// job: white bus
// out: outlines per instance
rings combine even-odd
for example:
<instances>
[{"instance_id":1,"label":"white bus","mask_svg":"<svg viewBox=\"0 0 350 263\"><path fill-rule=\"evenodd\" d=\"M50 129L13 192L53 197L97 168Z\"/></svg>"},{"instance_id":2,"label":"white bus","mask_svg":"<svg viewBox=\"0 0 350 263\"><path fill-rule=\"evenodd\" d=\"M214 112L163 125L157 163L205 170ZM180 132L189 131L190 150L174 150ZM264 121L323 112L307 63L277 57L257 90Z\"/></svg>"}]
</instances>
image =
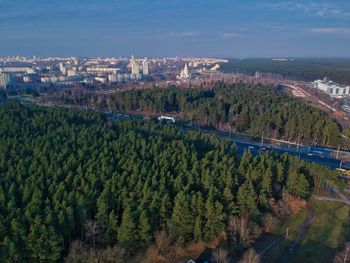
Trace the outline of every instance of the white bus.
<instances>
[{"instance_id":1,"label":"white bus","mask_svg":"<svg viewBox=\"0 0 350 263\"><path fill-rule=\"evenodd\" d=\"M162 116L158 117L158 120L160 121L164 120L168 122L175 123L175 118L173 117L165 116Z\"/></svg>"}]
</instances>

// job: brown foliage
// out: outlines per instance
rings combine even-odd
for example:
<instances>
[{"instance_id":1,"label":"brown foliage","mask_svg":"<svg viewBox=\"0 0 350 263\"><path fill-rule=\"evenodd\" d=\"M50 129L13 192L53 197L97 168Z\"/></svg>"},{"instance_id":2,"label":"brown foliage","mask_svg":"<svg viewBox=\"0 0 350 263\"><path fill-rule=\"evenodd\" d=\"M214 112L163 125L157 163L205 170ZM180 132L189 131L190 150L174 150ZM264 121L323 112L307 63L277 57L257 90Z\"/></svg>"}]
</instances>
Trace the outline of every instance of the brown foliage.
<instances>
[{"instance_id":1,"label":"brown foliage","mask_svg":"<svg viewBox=\"0 0 350 263\"><path fill-rule=\"evenodd\" d=\"M105 249L99 249L97 250L89 247L82 243L81 241L77 240L72 243L70 247L69 252L67 256L63 262L70 263L93 263L97 262L110 263L118 263L125 262L126 256L126 252L122 249L117 246L109 247Z\"/></svg>"},{"instance_id":2,"label":"brown foliage","mask_svg":"<svg viewBox=\"0 0 350 263\"><path fill-rule=\"evenodd\" d=\"M153 245L147 250L145 258L143 262L148 263L159 263L168 262L172 259L176 257L176 255L179 251L179 244L176 243L174 235L163 230L164 231L157 232L155 237L155 241Z\"/></svg>"},{"instance_id":3,"label":"brown foliage","mask_svg":"<svg viewBox=\"0 0 350 263\"><path fill-rule=\"evenodd\" d=\"M296 214L302 209L306 207L307 203L308 202L304 199L296 197L294 197L288 194L285 194L283 198L283 199L278 201L273 198L270 199L269 202L270 207L274 215L278 217L284 217L292 214Z\"/></svg>"}]
</instances>

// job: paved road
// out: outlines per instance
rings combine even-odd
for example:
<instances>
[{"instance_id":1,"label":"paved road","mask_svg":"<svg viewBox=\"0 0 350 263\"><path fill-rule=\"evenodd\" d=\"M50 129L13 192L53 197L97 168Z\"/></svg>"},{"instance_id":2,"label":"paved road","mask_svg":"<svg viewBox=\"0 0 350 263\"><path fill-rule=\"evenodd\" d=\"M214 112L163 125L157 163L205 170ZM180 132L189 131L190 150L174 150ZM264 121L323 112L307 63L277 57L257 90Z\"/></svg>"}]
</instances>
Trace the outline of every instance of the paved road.
<instances>
[{"instance_id":1,"label":"paved road","mask_svg":"<svg viewBox=\"0 0 350 263\"><path fill-rule=\"evenodd\" d=\"M290 144L277 142L272 140L263 140L263 143L260 142L247 135L243 134L223 132L191 126L188 126L177 124L183 130L199 131L201 132L215 135L220 138L234 142L237 146L239 155L243 155L244 150L249 149L254 156L260 155L262 151L272 150L280 154L286 153L297 156L304 161L313 162L326 166L332 169L340 168L340 165L343 169L350 170L350 162L342 162L333 156L334 149L317 146L313 147L301 146ZM123 114L115 114L105 113L107 117L113 120L120 120L128 118L132 118L143 119L142 115L135 116Z\"/></svg>"},{"instance_id":2,"label":"paved road","mask_svg":"<svg viewBox=\"0 0 350 263\"><path fill-rule=\"evenodd\" d=\"M181 129L186 130L194 130L216 135L220 138L234 142L237 146L239 154L243 154L244 150L249 149L254 156L260 155L262 151L272 150L280 154L286 153L298 156L303 160L310 162L314 162L328 167L334 169L341 167L346 170L350 170L350 162L342 162L336 159L332 154L335 150L323 147L313 147L297 146L292 144L282 143L270 140L262 143L251 138L250 136L242 134L234 134L211 130L203 129L196 127L190 127L179 124ZM97 111L104 114L108 118L115 121L131 118L142 119L146 116L140 115L142 114L136 115L111 113L100 111L94 108L93 111ZM80 109L89 110L87 107ZM51 106L60 106L58 105L48 105ZM66 107L65 105L60 107Z\"/></svg>"},{"instance_id":3,"label":"paved road","mask_svg":"<svg viewBox=\"0 0 350 263\"><path fill-rule=\"evenodd\" d=\"M324 165L330 168L335 169L340 167L340 161L336 159L330 155L326 155L322 153L316 153L312 151L307 152L298 150L294 148L277 145L269 145L263 144L263 148L267 150L272 150L280 154L287 153L298 156L303 160L311 162L314 162L319 164ZM250 142L236 142L232 140L237 145L239 153L243 153L244 149L249 149L253 155L260 155L261 151L260 145L253 144ZM346 162L342 164L342 168L345 169L350 170L350 162Z\"/></svg>"},{"instance_id":4,"label":"paved road","mask_svg":"<svg viewBox=\"0 0 350 263\"><path fill-rule=\"evenodd\" d=\"M319 200L323 200L332 201L341 202L346 204L350 206L350 199L342 193L339 190L337 186L333 185L331 185L331 190L338 195L339 198L331 198L333 197L318 196L316 195L313 197Z\"/></svg>"},{"instance_id":5,"label":"paved road","mask_svg":"<svg viewBox=\"0 0 350 263\"><path fill-rule=\"evenodd\" d=\"M217 135L219 138L227 140L234 142L237 146L239 154L243 154L244 150L249 149L251 153L255 156L259 155L262 151L272 150L280 154L286 153L300 157L300 159L310 162L314 162L328 167L334 169L339 168L341 161L336 159L333 155L333 149L322 147L311 147L282 144L278 144L271 141L267 143L257 141L249 138L249 136L244 136L241 134L238 135L225 133L217 131L208 130L200 129L201 132L203 132ZM350 170L350 162L342 162L341 166L343 169ZM198 128L192 127L188 127L184 130L199 130Z\"/></svg>"},{"instance_id":6,"label":"paved road","mask_svg":"<svg viewBox=\"0 0 350 263\"><path fill-rule=\"evenodd\" d=\"M330 201L337 202L341 202L350 206L350 201L347 201L339 198L335 198L320 196L313 196L315 199L323 201Z\"/></svg>"},{"instance_id":7,"label":"paved road","mask_svg":"<svg viewBox=\"0 0 350 263\"><path fill-rule=\"evenodd\" d=\"M333 185L332 186L332 191L334 191L339 197L343 202L349 205L350 205L350 201L347 196L346 197L343 193L342 194L339 190L337 186Z\"/></svg>"}]
</instances>

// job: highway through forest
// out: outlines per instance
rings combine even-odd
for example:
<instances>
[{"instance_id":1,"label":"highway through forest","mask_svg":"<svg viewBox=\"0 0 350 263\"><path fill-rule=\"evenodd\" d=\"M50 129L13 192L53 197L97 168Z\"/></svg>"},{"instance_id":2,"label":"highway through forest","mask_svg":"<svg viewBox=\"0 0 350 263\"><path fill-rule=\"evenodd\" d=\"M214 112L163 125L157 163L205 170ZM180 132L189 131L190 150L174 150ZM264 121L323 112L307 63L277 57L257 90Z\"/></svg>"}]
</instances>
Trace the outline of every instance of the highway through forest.
<instances>
[{"instance_id":1,"label":"highway through forest","mask_svg":"<svg viewBox=\"0 0 350 263\"><path fill-rule=\"evenodd\" d=\"M249 136L240 134L231 133L226 133L218 131L206 130L192 127L190 130L199 130L203 132L217 135L219 138L231 141L237 145L238 152L241 156L245 150L249 150L252 154L252 155L257 156L266 151L274 151L279 154L287 153L293 155L297 156L304 161L313 162L326 166L333 169L340 168L347 170L350 170L350 162L343 161L339 160L334 157L334 150L324 147L317 146L313 147L301 146L293 145L285 143L277 143L273 141L263 139L260 141L255 140Z\"/></svg>"},{"instance_id":2,"label":"highway through forest","mask_svg":"<svg viewBox=\"0 0 350 263\"><path fill-rule=\"evenodd\" d=\"M215 135L220 139L228 140L236 144L239 156L243 154L245 150L249 150L253 156L257 156L267 151L273 151L279 154L282 154L286 153L297 156L302 160L309 162L313 162L334 169L341 168L346 170L350 170L350 162L346 160L340 160L334 157L334 154L336 150L319 146L306 146L289 143L276 140L254 138L248 135L239 133L232 133L209 129L205 129L201 127L189 125L184 122L177 122L174 124L184 131L198 131L203 133ZM129 119L134 119L139 120L146 119L150 119L149 116L140 114L120 113L113 113L86 107L72 107L65 105L41 105L43 106L54 107L75 108L75 109L92 111L101 113L108 119L114 121ZM350 152L344 152L349 156L350 156ZM348 175L344 175L346 180Z\"/></svg>"},{"instance_id":3,"label":"highway through forest","mask_svg":"<svg viewBox=\"0 0 350 263\"><path fill-rule=\"evenodd\" d=\"M230 141L237 145L238 154L242 155L245 150L249 150L253 156L257 156L266 151L274 151L279 154L287 153L296 156L305 161L317 163L328 167L332 169L341 168L346 170L350 170L350 162L344 160L342 161L335 158L334 155L335 150L329 148L318 146L301 146L280 142L274 140L253 138L250 136L244 134L236 133L223 132L216 130L204 129L197 126L190 126L180 122L174 124L184 131L198 131L209 134L216 135L218 138ZM147 117L141 115L119 114L104 113L109 119L118 120L131 118L140 119Z\"/></svg>"}]
</instances>

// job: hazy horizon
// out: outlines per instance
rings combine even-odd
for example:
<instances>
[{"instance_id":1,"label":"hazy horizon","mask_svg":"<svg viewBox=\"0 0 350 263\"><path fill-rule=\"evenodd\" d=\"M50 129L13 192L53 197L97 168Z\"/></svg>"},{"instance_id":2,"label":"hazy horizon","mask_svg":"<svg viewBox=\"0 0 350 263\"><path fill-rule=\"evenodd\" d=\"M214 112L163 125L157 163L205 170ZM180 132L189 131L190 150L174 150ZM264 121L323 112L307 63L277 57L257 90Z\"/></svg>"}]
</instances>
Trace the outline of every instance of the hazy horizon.
<instances>
[{"instance_id":1,"label":"hazy horizon","mask_svg":"<svg viewBox=\"0 0 350 263\"><path fill-rule=\"evenodd\" d=\"M187 0L169 1L153 0L149 1L133 0L129 1L93 0L51 1L29 0L24 3L19 1L0 0L0 33L2 37L0 44L0 56L44 56L117 57L133 54L140 57L189 56L211 57L248 58L288 57L305 58L350 58L350 2L345 0L333 1L260 1L256 0L240 1L219 0L214 2L209 0Z\"/></svg>"}]
</instances>

